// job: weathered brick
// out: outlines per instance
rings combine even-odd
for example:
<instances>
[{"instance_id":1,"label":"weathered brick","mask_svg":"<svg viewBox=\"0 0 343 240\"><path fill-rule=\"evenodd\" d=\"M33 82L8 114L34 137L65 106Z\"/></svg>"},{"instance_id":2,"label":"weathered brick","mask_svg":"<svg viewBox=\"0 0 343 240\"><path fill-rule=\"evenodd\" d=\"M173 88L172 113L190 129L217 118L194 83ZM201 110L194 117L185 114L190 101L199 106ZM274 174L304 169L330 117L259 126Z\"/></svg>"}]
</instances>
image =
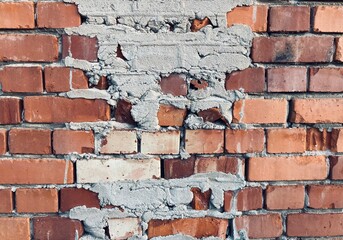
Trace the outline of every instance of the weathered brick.
<instances>
[{"instance_id":1,"label":"weathered brick","mask_svg":"<svg viewBox=\"0 0 343 240\"><path fill-rule=\"evenodd\" d=\"M330 132L326 129L309 128L307 129L306 144L306 150L309 151L324 151L329 150L333 147L334 143L332 136L332 132Z\"/></svg>"},{"instance_id":2,"label":"weathered brick","mask_svg":"<svg viewBox=\"0 0 343 240\"><path fill-rule=\"evenodd\" d=\"M82 237L84 230L81 221L68 219L63 217L37 217L33 219L33 230L35 239L40 240L46 239L53 240L72 239L76 239Z\"/></svg>"},{"instance_id":3,"label":"weathered brick","mask_svg":"<svg viewBox=\"0 0 343 240\"><path fill-rule=\"evenodd\" d=\"M288 101L285 99L247 99L243 100L239 100L234 103L233 116L233 123L250 123L252 124L257 123L261 124L274 123L285 123L287 119L288 105Z\"/></svg>"},{"instance_id":4,"label":"weathered brick","mask_svg":"<svg viewBox=\"0 0 343 240\"><path fill-rule=\"evenodd\" d=\"M26 1L28 2L4 2L0 3L0 17L1 15L0 24L0 28L7 29L26 29L33 28L35 27L34 12L34 2L30 1Z\"/></svg>"},{"instance_id":5,"label":"weathered brick","mask_svg":"<svg viewBox=\"0 0 343 240\"><path fill-rule=\"evenodd\" d=\"M29 96L24 98L25 119L27 122L38 123L46 123L81 122L85 122L106 121L110 119L110 108L106 101L102 100L74 99L70 99L61 97L39 96Z\"/></svg>"},{"instance_id":6,"label":"weathered brick","mask_svg":"<svg viewBox=\"0 0 343 240\"><path fill-rule=\"evenodd\" d=\"M191 153L222 153L224 150L224 131L222 130L206 130L200 129L198 130L186 130L185 144L185 148L186 152Z\"/></svg>"},{"instance_id":7,"label":"weathered brick","mask_svg":"<svg viewBox=\"0 0 343 240\"><path fill-rule=\"evenodd\" d=\"M278 181L285 180L289 181L300 180L321 180L326 179L327 175L327 168L325 156L294 156L292 157L254 157L249 159L248 166L248 177L249 181Z\"/></svg>"},{"instance_id":8,"label":"weathered brick","mask_svg":"<svg viewBox=\"0 0 343 240\"><path fill-rule=\"evenodd\" d=\"M59 28L76 27L81 24L81 17L78 12L77 6L73 4L68 4L60 2L38 2L36 7L37 21L37 26L40 28Z\"/></svg>"},{"instance_id":9,"label":"weathered brick","mask_svg":"<svg viewBox=\"0 0 343 240\"><path fill-rule=\"evenodd\" d=\"M194 79L190 81L190 89L194 90L198 90L207 89L208 85L209 85L208 82L209 81L204 80Z\"/></svg>"},{"instance_id":10,"label":"weathered brick","mask_svg":"<svg viewBox=\"0 0 343 240\"><path fill-rule=\"evenodd\" d=\"M263 151L265 139L264 138L264 130L262 129L235 130L231 129L226 129L225 134L225 148L227 152L232 153L248 153L259 152Z\"/></svg>"},{"instance_id":11,"label":"weathered brick","mask_svg":"<svg viewBox=\"0 0 343 240\"><path fill-rule=\"evenodd\" d=\"M336 38L335 41L336 49L335 56L335 60L341 62L343 62L343 37L339 37L341 38Z\"/></svg>"},{"instance_id":12,"label":"weathered brick","mask_svg":"<svg viewBox=\"0 0 343 240\"><path fill-rule=\"evenodd\" d=\"M245 93L246 92L249 93L253 92L254 93L263 92L265 88L265 69L263 68L249 68L239 71L233 72L226 76L226 80L225 85L226 90L238 90L243 89Z\"/></svg>"},{"instance_id":13,"label":"weathered brick","mask_svg":"<svg viewBox=\"0 0 343 240\"><path fill-rule=\"evenodd\" d=\"M343 111L340 110L343 109L343 99L333 98L323 98L321 99L311 98L309 99L297 99L293 100L293 108L291 112L291 121L297 123L343 123Z\"/></svg>"},{"instance_id":14,"label":"weathered brick","mask_svg":"<svg viewBox=\"0 0 343 240\"><path fill-rule=\"evenodd\" d=\"M201 189L197 188L191 188L191 190L193 194L193 198L191 204L193 209L198 210L207 210L209 207L210 199L212 191L210 189L206 191L202 192Z\"/></svg>"},{"instance_id":15,"label":"weathered brick","mask_svg":"<svg viewBox=\"0 0 343 240\"><path fill-rule=\"evenodd\" d=\"M283 67L281 68L272 68L267 70L267 80L268 92L307 92L307 68Z\"/></svg>"},{"instance_id":16,"label":"weathered brick","mask_svg":"<svg viewBox=\"0 0 343 240\"><path fill-rule=\"evenodd\" d=\"M267 134L267 152L270 153L301 153L306 151L306 129L296 128L288 128L286 129L268 129Z\"/></svg>"},{"instance_id":17,"label":"weathered brick","mask_svg":"<svg viewBox=\"0 0 343 240\"><path fill-rule=\"evenodd\" d=\"M1 217L0 220L0 239L14 240L18 239L23 240L30 240L30 220L29 218L15 217L17 218L9 217Z\"/></svg>"},{"instance_id":18,"label":"weathered brick","mask_svg":"<svg viewBox=\"0 0 343 240\"><path fill-rule=\"evenodd\" d=\"M190 157L190 158L182 160L183 159L164 159L163 164L164 162L164 178L168 179L177 178L183 178L188 177L194 174L195 170L195 157Z\"/></svg>"},{"instance_id":19,"label":"weathered brick","mask_svg":"<svg viewBox=\"0 0 343 240\"><path fill-rule=\"evenodd\" d=\"M56 189L16 189L16 209L18 213L49 213L58 212L58 194Z\"/></svg>"},{"instance_id":20,"label":"weathered brick","mask_svg":"<svg viewBox=\"0 0 343 240\"><path fill-rule=\"evenodd\" d=\"M160 82L160 84L161 90L163 94L170 94L174 96L186 96L187 94L187 84L184 75L174 74L172 74L167 77L162 78Z\"/></svg>"},{"instance_id":21,"label":"weathered brick","mask_svg":"<svg viewBox=\"0 0 343 240\"><path fill-rule=\"evenodd\" d=\"M297 62L301 63L312 62L330 62L332 58L333 54L333 37L325 36L316 37L301 36L291 37L257 37L253 39L252 58L254 62Z\"/></svg>"},{"instance_id":22,"label":"weathered brick","mask_svg":"<svg viewBox=\"0 0 343 240\"><path fill-rule=\"evenodd\" d=\"M62 58L64 58L68 56L77 59L85 60L93 62L97 61L98 47L98 41L96 37L90 38L92 37L73 35L69 36L67 35L63 35L62 38Z\"/></svg>"},{"instance_id":23,"label":"weathered brick","mask_svg":"<svg viewBox=\"0 0 343 240\"><path fill-rule=\"evenodd\" d=\"M21 122L22 106L22 100L19 98L9 97L5 97L7 98L0 98L0 113L1 111L0 118L0 124L17 124Z\"/></svg>"},{"instance_id":24,"label":"weathered brick","mask_svg":"<svg viewBox=\"0 0 343 240\"><path fill-rule=\"evenodd\" d=\"M68 211L73 208L79 206L85 206L88 208L100 208L99 198L97 193L81 188L62 188L60 191L60 211L64 212Z\"/></svg>"},{"instance_id":25,"label":"weathered brick","mask_svg":"<svg viewBox=\"0 0 343 240\"><path fill-rule=\"evenodd\" d=\"M0 189L0 213L11 213L13 210L13 194L11 190L12 189ZM0 233L1 235L1 230Z\"/></svg>"},{"instance_id":26,"label":"weathered brick","mask_svg":"<svg viewBox=\"0 0 343 240\"><path fill-rule=\"evenodd\" d=\"M234 193L231 191L226 191L228 192L224 192L224 211L229 212L230 212L233 206Z\"/></svg>"},{"instance_id":27,"label":"weathered brick","mask_svg":"<svg viewBox=\"0 0 343 240\"><path fill-rule=\"evenodd\" d=\"M120 99L117 104L115 111L115 120L119 122L131 124L135 124L135 122L131 114L132 104L132 103L124 99Z\"/></svg>"},{"instance_id":28,"label":"weathered brick","mask_svg":"<svg viewBox=\"0 0 343 240\"><path fill-rule=\"evenodd\" d=\"M100 152L103 153L135 153L138 151L137 146L137 135L135 131L125 130L112 130L102 141Z\"/></svg>"},{"instance_id":29,"label":"weathered brick","mask_svg":"<svg viewBox=\"0 0 343 240\"><path fill-rule=\"evenodd\" d=\"M160 127L161 126L182 126L183 124L183 122L187 114L187 110L185 109L180 109L170 105L161 104L159 107L159 109L157 115Z\"/></svg>"},{"instance_id":30,"label":"weathered brick","mask_svg":"<svg viewBox=\"0 0 343 240\"><path fill-rule=\"evenodd\" d=\"M320 214L302 213L297 214L289 214L287 218L287 236L306 237L323 237L336 236L343 235L343 227L342 229L343 221L343 214L340 213L336 214Z\"/></svg>"},{"instance_id":31,"label":"weathered brick","mask_svg":"<svg viewBox=\"0 0 343 240\"><path fill-rule=\"evenodd\" d=\"M22 153L23 154L52 154L51 147L51 129L44 129L22 128L12 128L9 132L9 152L11 153L18 154Z\"/></svg>"},{"instance_id":32,"label":"weathered brick","mask_svg":"<svg viewBox=\"0 0 343 240\"><path fill-rule=\"evenodd\" d=\"M343 152L343 129L341 128L339 129L333 129L332 133L331 144L331 150L335 152Z\"/></svg>"},{"instance_id":33,"label":"weathered brick","mask_svg":"<svg viewBox=\"0 0 343 240\"><path fill-rule=\"evenodd\" d=\"M142 133L141 142L141 152L144 154L177 154L179 153L180 143L180 131L170 131L166 132L144 132Z\"/></svg>"},{"instance_id":34,"label":"weathered brick","mask_svg":"<svg viewBox=\"0 0 343 240\"><path fill-rule=\"evenodd\" d=\"M45 67L44 69L44 73L45 87L47 92L67 92L73 89L87 89L88 87L88 79L84 72L83 71L79 69L75 69L64 67Z\"/></svg>"},{"instance_id":35,"label":"weathered brick","mask_svg":"<svg viewBox=\"0 0 343 240\"><path fill-rule=\"evenodd\" d=\"M192 32L196 32L200 30L202 28L208 25L211 25L211 22L209 18L207 17L206 17L202 19L194 19L192 22L191 26L191 30Z\"/></svg>"},{"instance_id":36,"label":"weathered brick","mask_svg":"<svg viewBox=\"0 0 343 240\"><path fill-rule=\"evenodd\" d=\"M220 109L215 107L216 108L211 108L199 111L197 114L198 116L202 118L204 122L216 122L220 120L225 121L223 122L227 123L227 119L226 121L225 116L224 118Z\"/></svg>"},{"instance_id":37,"label":"weathered brick","mask_svg":"<svg viewBox=\"0 0 343 240\"><path fill-rule=\"evenodd\" d=\"M120 240L124 240L134 236L134 235L139 236L143 235L142 234L142 229L140 221L138 218L122 218L118 219L110 219L108 220L109 230L109 234L112 240L113 239Z\"/></svg>"},{"instance_id":38,"label":"weathered brick","mask_svg":"<svg viewBox=\"0 0 343 240\"><path fill-rule=\"evenodd\" d=\"M310 185L308 187L309 205L307 205L311 208L321 209L336 208L343 208L343 186L339 185Z\"/></svg>"},{"instance_id":39,"label":"weathered brick","mask_svg":"<svg viewBox=\"0 0 343 240\"><path fill-rule=\"evenodd\" d=\"M242 230L246 231L249 238L273 238L281 236L283 229L281 215L279 214L267 214L265 215L251 215L238 217L234 219L234 222L236 227L236 231Z\"/></svg>"},{"instance_id":40,"label":"weathered brick","mask_svg":"<svg viewBox=\"0 0 343 240\"><path fill-rule=\"evenodd\" d=\"M237 195L237 206L236 206L238 211L245 211L261 209L263 204L262 199L262 189L259 187L251 187L240 190Z\"/></svg>"},{"instance_id":41,"label":"weathered brick","mask_svg":"<svg viewBox=\"0 0 343 240\"><path fill-rule=\"evenodd\" d=\"M53 35L41 34L0 34L0 61L3 62L12 61L23 62L27 61L34 62L52 62L58 60L58 41L57 37Z\"/></svg>"},{"instance_id":42,"label":"weathered brick","mask_svg":"<svg viewBox=\"0 0 343 240\"><path fill-rule=\"evenodd\" d=\"M268 6L264 5L256 5L252 6L242 6L234 8L234 9L227 13L227 26L229 27L236 24L242 24L250 26L253 32L263 32L267 31L267 24Z\"/></svg>"},{"instance_id":43,"label":"weathered brick","mask_svg":"<svg viewBox=\"0 0 343 240\"><path fill-rule=\"evenodd\" d=\"M304 32L310 30L310 6L277 6L275 7L271 7L269 13L269 31L274 32Z\"/></svg>"},{"instance_id":44,"label":"weathered brick","mask_svg":"<svg viewBox=\"0 0 343 240\"><path fill-rule=\"evenodd\" d=\"M43 85L42 72L41 67L5 67L0 70L0 80L1 88L2 92L9 92L30 93L43 93Z\"/></svg>"},{"instance_id":45,"label":"weathered brick","mask_svg":"<svg viewBox=\"0 0 343 240\"><path fill-rule=\"evenodd\" d=\"M0 155L2 155L6 153L7 151L7 130L5 129L0 129Z\"/></svg>"},{"instance_id":46,"label":"weathered brick","mask_svg":"<svg viewBox=\"0 0 343 240\"><path fill-rule=\"evenodd\" d=\"M343 16L343 7L339 6L316 6L314 9L314 25L313 27L315 32L343 32L343 20L342 22Z\"/></svg>"},{"instance_id":47,"label":"weathered brick","mask_svg":"<svg viewBox=\"0 0 343 240\"><path fill-rule=\"evenodd\" d=\"M343 157L341 156L336 156L334 157L330 157L330 178L333 180L343 180Z\"/></svg>"},{"instance_id":48,"label":"weathered brick","mask_svg":"<svg viewBox=\"0 0 343 240\"><path fill-rule=\"evenodd\" d=\"M62 129L56 129L53 133L53 145L54 153L57 154L66 154L75 152L80 153L93 153L94 151L95 146L94 139L94 135L92 131L77 131Z\"/></svg>"},{"instance_id":49,"label":"weathered brick","mask_svg":"<svg viewBox=\"0 0 343 240\"><path fill-rule=\"evenodd\" d=\"M311 68L310 72L309 91L314 92L343 92L343 68Z\"/></svg>"},{"instance_id":50,"label":"weathered brick","mask_svg":"<svg viewBox=\"0 0 343 240\"><path fill-rule=\"evenodd\" d=\"M160 159L156 158L148 159L124 159L114 158L116 159L102 160L83 160L77 161L76 165L77 171L77 183L87 183L108 182L122 180L142 180L156 178L160 178ZM95 168L98 171L94 171Z\"/></svg>"},{"instance_id":51,"label":"weathered brick","mask_svg":"<svg viewBox=\"0 0 343 240\"><path fill-rule=\"evenodd\" d=\"M0 159L0 184L62 184L73 183L73 164L69 161L57 159Z\"/></svg>"},{"instance_id":52,"label":"weathered brick","mask_svg":"<svg viewBox=\"0 0 343 240\"><path fill-rule=\"evenodd\" d=\"M303 185L278 186L273 186L269 185L266 190L266 206L268 210L272 210L293 209L300 209L304 208L305 194L305 189Z\"/></svg>"},{"instance_id":53,"label":"weathered brick","mask_svg":"<svg viewBox=\"0 0 343 240\"><path fill-rule=\"evenodd\" d=\"M149 239L155 237L161 236L165 236L177 234L182 234L187 235L198 238L214 236L223 239L225 238L228 225L228 220L209 217L205 217L203 218L189 218L169 220L158 220L154 219L149 221L148 234Z\"/></svg>"}]
</instances>

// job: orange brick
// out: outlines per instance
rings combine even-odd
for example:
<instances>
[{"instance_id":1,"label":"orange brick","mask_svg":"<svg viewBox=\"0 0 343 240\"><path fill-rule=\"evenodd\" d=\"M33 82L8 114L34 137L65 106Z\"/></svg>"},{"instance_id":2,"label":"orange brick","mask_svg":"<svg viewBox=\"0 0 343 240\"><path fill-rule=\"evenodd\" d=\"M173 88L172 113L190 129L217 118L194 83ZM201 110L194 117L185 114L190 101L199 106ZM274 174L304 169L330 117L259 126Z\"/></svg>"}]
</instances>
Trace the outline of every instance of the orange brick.
<instances>
[{"instance_id":1,"label":"orange brick","mask_svg":"<svg viewBox=\"0 0 343 240\"><path fill-rule=\"evenodd\" d=\"M0 28L7 29L18 29L16 28L24 29L33 28L35 27L34 12L34 2L30 1L26 1L28 2L4 2L0 3L0 17L1 15L0 24Z\"/></svg>"},{"instance_id":2,"label":"orange brick","mask_svg":"<svg viewBox=\"0 0 343 240\"><path fill-rule=\"evenodd\" d=\"M247 25L251 27L252 31L257 32L263 32L267 31L267 24L268 6L264 5L260 5L256 6L243 6L234 8L234 9L227 13L227 26L229 27L236 24L242 24Z\"/></svg>"},{"instance_id":3,"label":"orange brick","mask_svg":"<svg viewBox=\"0 0 343 240\"><path fill-rule=\"evenodd\" d=\"M281 186L271 186L269 185L266 190L266 206L268 210L272 210L293 209L300 209L304 208L305 193L305 189L303 185Z\"/></svg>"},{"instance_id":4,"label":"orange brick","mask_svg":"<svg viewBox=\"0 0 343 240\"><path fill-rule=\"evenodd\" d=\"M296 32L304 32L310 30L310 6L277 6L275 7L271 7L269 13L269 31L274 32L285 32L289 31Z\"/></svg>"},{"instance_id":5,"label":"orange brick","mask_svg":"<svg viewBox=\"0 0 343 240\"><path fill-rule=\"evenodd\" d=\"M273 238L281 236L283 229L281 215L279 214L267 214L265 215L257 215L243 216L235 218L234 222L236 227L236 231L242 230L246 231L249 238Z\"/></svg>"},{"instance_id":6,"label":"orange brick","mask_svg":"<svg viewBox=\"0 0 343 240\"><path fill-rule=\"evenodd\" d=\"M32 123L52 123L75 122L85 122L106 121L110 119L110 108L106 101L102 100L74 99L70 99L61 97L39 96L29 96L24 98L25 120Z\"/></svg>"},{"instance_id":7,"label":"orange brick","mask_svg":"<svg viewBox=\"0 0 343 240\"><path fill-rule=\"evenodd\" d=\"M310 185L309 187L308 185L309 207L312 208L320 209L339 208L343 208L343 186L339 185Z\"/></svg>"},{"instance_id":8,"label":"orange brick","mask_svg":"<svg viewBox=\"0 0 343 240\"><path fill-rule=\"evenodd\" d=\"M186 130L185 145L185 149L187 153L222 153L224 150L224 131L222 130L204 130L201 129L197 130Z\"/></svg>"},{"instance_id":9,"label":"orange brick","mask_svg":"<svg viewBox=\"0 0 343 240\"><path fill-rule=\"evenodd\" d=\"M302 180L321 180L326 179L327 175L327 169L326 160L325 156L296 156L292 157L262 157L250 158L248 164L248 177L249 181L279 181L283 180L287 181Z\"/></svg>"},{"instance_id":10,"label":"orange brick","mask_svg":"<svg viewBox=\"0 0 343 240\"><path fill-rule=\"evenodd\" d=\"M333 133L335 131L328 131L328 129L307 128L306 145L306 150L309 151L324 151L329 150L335 147Z\"/></svg>"},{"instance_id":11,"label":"orange brick","mask_svg":"<svg viewBox=\"0 0 343 240\"><path fill-rule=\"evenodd\" d=\"M314 9L314 31L317 32L343 32L343 7L339 6L316 6Z\"/></svg>"},{"instance_id":12,"label":"orange brick","mask_svg":"<svg viewBox=\"0 0 343 240\"><path fill-rule=\"evenodd\" d=\"M24 62L28 61L35 62L52 62L58 60L58 41L57 37L53 35L41 34L0 34L0 44L1 48L0 55L0 61L11 61Z\"/></svg>"},{"instance_id":13,"label":"orange brick","mask_svg":"<svg viewBox=\"0 0 343 240\"><path fill-rule=\"evenodd\" d=\"M144 132L142 133L141 142L141 152L144 154L177 154L179 153L180 143L180 131L170 131L166 132Z\"/></svg>"},{"instance_id":14,"label":"orange brick","mask_svg":"<svg viewBox=\"0 0 343 240\"><path fill-rule=\"evenodd\" d=\"M243 100L239 100L234 103L233 118L233 122L236 123L264 124L271 123L286 123L287 118L288 104L287 99L247 99Z\"/></svg>"},{"instance_id":15,"label":"orange brick","mask_svg":"<svg viewBox=\"0 0 343 240\"><path fill-rule=\"evenodd\" d=\"M310 99L297 99L293 100L293 108L291 112L291 121L297 123L343 123L343 111L341 111L343 108L343 99L328 98L324 98L318 99L312 98Z\"/></svg>"},{"instance_id":16,"label":"orange brick","mask_svg":"<svg viewBox=\"0 0 343 240\"><path fill-rule=\"evenodd\" d=\"M81 25L81 16L79 15L77 6L73 4L68 4L60 2L38 2L36 11L37 17L37 26L40 28L61 28L76 27Z\"/></svg>"},{"instance_id":17,"label":"orange brick","mask_svg":"<svg viewBox=\"0 0 343 240\"><path fill-rule=\"evenodd\" d=\"M11 213L13 210L13 195L11 189L0 189L0 213Z\"/></svg>"},{"instance_id":18,"label":"orange brick","mask_svg":"<svg viewBox=\"0 0 343 240\"><path fill-rule=\"evenodd\" d=\"M167 105L161 104L158 111L157 115L160 127L161 126L182 126L183 124L183 122L187 114L187 110L185 109L180 109L170 105Z\"/></svg>"},{"instance_id":19,"label":"orange brick","mask_svg":"<svg viewBox=\"0 0 343 240\"><path fill-rule=\"evenodd\" d=\"M12 128L9 132L9 149L10 153L19 154L19 153L26 154L52 154L51 147L51 129L43 129L21 128Z\"/></svg>"},{"instance_id":20,"label":"orange brick","mask_svg":"<svg viewBox=\"0 0 343 240\"><path fill-rule=\"evenodd\" d=\"M47 213L58 212L58 195L56 189L16 189L16 209L18 213Z\"/></svg>"},{"instance_id":21,"label":"orange brick","mask_svg":"<svg viewBox=\"0 0 343 240\"><path fill-rule=\"evenodd\" d=\"M306 129L298 129L294 128L292 129L286 128L288 129L269 129L267 132L267 152L270 153L301 153L306 151Z\"/></svg>"},{"instance_id":22,"label":"orange brick","mask_svg":"<svg viewBox=\"0 0 343 240\"><path fill-rule=\"evenodd\" d=\"M56 129L53 133L53 145L54 153L57 154L66 154L75 152L78 153L93 153L94 151L95 146L94 139L94 135L92 131L78 131L62 129Z\"/></svg>"},{"instance_id":23,"label":"orange brick","mask_svg":"<svg viewBox=\"0 0 343 240\"><path fill-rule=\"evenodd\" d=\"M0 129L0 155L2 155L6 153L7 151L7 130L5 129Z\"/></svg>"},{"instance_id":24,"label":"orange brick","mask_svg":"<svg viewBox=\"0 0 343 240\"><path fill-rule=\"evenodd\" d=\"M248 153L259 152L263 151L264 147L264 130L262 129L256 129L240 130L226 129L225 134L225 148L227 152L232 153Z\"/></svg>"},{"instance_id":25,"label":"orange brick","mask_svg":"<svg viewBox=\"0 0 343 240\"><path fill-rule=\"evenodd\" d=\"M137 140L137 135L136 131L126 130L113 130L102 140L100 152L103 153L121 153L125 154L132 153L137 153L138 149Z\"/></svg>"},{"instance_id":26,"label":"orange brick","mask_svg":"<svg viewBox=\"0 0 343 240\"><path fill-rule=\"evenodd\" d=\"M64 160L58 159L0 159L0 184L62 184L73 183L73 178L74 173L73 166L72 162Z\"/></svg>"},{"instance_id":27,"label":"orange brick","mask_svg":"<svg viewBox=\"0 0 343 240\"><path fill-rule=\"evenodd\" d=\"M192 21L191 30L192 32L196 32L200 30L202 28L206 26L211 24L210 18L206 17L205 18L201 20L197 19L195 19Z\"/></svg>"},{"instance_id":28,"label":"orange brick","mask_svg":"<svg viewBox=\"0 0 343 240\"><path fill-rule=\"evenodd\" d=\"M240 211L245 211L261 209L263 204L262 199L262 188L258 187L251 187L240 190L237 195L237 210Z\"/></svg>"},{"instance_id":29,"label":"orange brick","mask_svg":"<svg viewBox=\"0 0 343 240\"><path fill-rule=\"evenodd\" d=\"M21 122L22 106L22 100L19 98L9 97L5 97L7 98L0 98L0 113L1 111L0 118L0 124L17 124Z\"/></svg>"},{"instance_id":30,"label":"orange brick","mask_svg":"<svg viewBox=\"0 0 343 240\"><path fill-rule=\"evenodd\" d=\"M0 239L13 240L30 240L30 219L26 218L0 217Z\"/></svg>"}]
</instances>

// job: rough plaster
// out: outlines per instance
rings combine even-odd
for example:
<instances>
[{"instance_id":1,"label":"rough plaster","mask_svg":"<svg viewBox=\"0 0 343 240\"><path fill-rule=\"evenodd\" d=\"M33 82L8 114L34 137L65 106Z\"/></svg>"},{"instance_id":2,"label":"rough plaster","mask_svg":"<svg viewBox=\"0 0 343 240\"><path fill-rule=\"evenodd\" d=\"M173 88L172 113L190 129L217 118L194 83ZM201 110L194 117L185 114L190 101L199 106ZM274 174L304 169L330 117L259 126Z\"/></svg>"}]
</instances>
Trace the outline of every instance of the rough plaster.
<instances>
[{"instance_id":1,"label":"rough plaster","mask_svg":"<svg viewBox=\"0 0 343 240\"><path fill-rule=\"evenodd\" d=\"M99 43L98 62L94 63L67 57L64 65L85 70L92 84L96 84L101 76L106 76L110 85L107 90L74 90L65 94L70 98L104 99L111 105L116 106L117 100L123 98L130 101L133 105L131 113L138 125L138 130L159 130L157 115L159 104L168 104L191 111L184 125L191 129L203 128L210 129L224 129L223 125L205 122L194 114L199 111L214 107L218 107L228 123L232 121L231 110L233 102L244 97L244 93L237 91L226 91L224 86L226 73L247 68L251 63L249 56L253 35L250 28L243 26L226 27L226 13L236 6L251 4L252 0L123 0L64 0L78 5L79 12L88 20L79 27L66 29L66 34L77 34L97 38ZM131 239L147 239L146 230L149 219L168 219L184 217L196 217L211 216L228 219L232 217L232 213L222 213L224 191L238 189L244 186L244 181L239 177L221 173L195 174L187 179L164 180L164 179L132 181L126 181L122 179L109 179L110 182L91 184L90 190L98 193L102 206L109 204L118 207L111 209L99 209L80 207L75 208L70 211L69 217L83 221L86 233L81 239L85 240L98 239L107 239L104 228L109 225L107 220L113 218L140 217L144 235L131 237ZM204 90L189 90L188 95L184 97L176 97L162 94L159 84L160 79L172 73L184 73L188 86L191 79L206 80L210 86ZM66 125L71 129L82 129L93 130L96 134L96 153L100 153L100 140L113 129L133 128L129 125L120 123L113 121L97 123L71 123ZM193 197L190 187L197 187L204 191L212 189L211 209L206 211L195 211L187 208ZM78 166L85 165L89 162L96 166L110 160L111 156L101 157L108 160L93 160L99 156L88 154L76 156L71 155L67 158L77 162ZM190 32L191 20L208 17L212 23L198 32ZM137 154L133 155L121 155L121 157L147 161L152 162L150 155ZM156 240L195 239L183 235L153 238ZM186 158L190 155L181 148L180 157ZM116 57L119 45L124 58ZM218 238L205 238L209 240L213 240Z\"/></svg>"}]
</instances>

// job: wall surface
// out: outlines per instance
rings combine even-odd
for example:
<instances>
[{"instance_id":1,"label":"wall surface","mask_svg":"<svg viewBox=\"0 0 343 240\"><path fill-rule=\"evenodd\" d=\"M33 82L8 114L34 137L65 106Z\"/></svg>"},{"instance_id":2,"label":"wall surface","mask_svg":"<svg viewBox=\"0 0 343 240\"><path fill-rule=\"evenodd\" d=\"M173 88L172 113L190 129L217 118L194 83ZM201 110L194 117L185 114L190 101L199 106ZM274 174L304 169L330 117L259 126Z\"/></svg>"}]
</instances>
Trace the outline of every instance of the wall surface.
<instances>
[{"instance_id":1,"label":"wall surface","mask_svg":"<svg viewBox=\"0 0 343 240\"><path fill-rule=\"evenodd\" d=\"M280 238L285 239L341 239L343 234L343 6L338 2L227 0L76 0L24 1L2 0L0 7L0 240L73 240L146 239L163 240Z\"/></svg>"}]
</instances>

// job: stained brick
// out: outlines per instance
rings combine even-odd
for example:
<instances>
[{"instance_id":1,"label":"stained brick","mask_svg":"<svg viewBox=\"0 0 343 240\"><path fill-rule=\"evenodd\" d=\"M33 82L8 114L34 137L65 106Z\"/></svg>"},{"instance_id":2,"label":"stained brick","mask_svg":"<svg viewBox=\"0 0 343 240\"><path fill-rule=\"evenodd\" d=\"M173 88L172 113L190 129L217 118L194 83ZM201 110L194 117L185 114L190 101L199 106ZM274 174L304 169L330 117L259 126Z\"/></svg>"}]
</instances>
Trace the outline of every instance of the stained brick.
<instances>
[{"instance_id":1,"label":"stained brick","mask_svg":"<svg viewBox=\"0 0 343 240\"><path fill-rule=\"evenodd\" d=\"M64 188L60 190L60 211L64 212L78 206L85 206L88 208L100 208L99 198L97 193L81 188Z\"/></svg>"},{"instance_id":2,"label":"stained brick","mask_svg":"<svg viewBox=\"0 0 343 240\"><path fill-rule=\"evenodd\" d=\"M259 187L251 187L240 190L237 195L237 210L240 211L245 211L261 209L263 204L262 199L262 189Z\"/></svg>"},{"instance_id":3,"label":"stained brick","mask_svg":"<svg viewBox=\"0 0 343 240\"><path fill-rule=\"evenodd\" d=\"M274 32L304 32L310 30L310 7L306 6L277 6L275 7L271 7L269 13L269 31Z\"/></svg>"},{"instance_id":4,"label":"stained brick","mask_svg":"<svg viewBox=\"0 0 343 240\"><path fill-rule=\"evenodd\" d=\"M186 152L191 153L222 153L224 150L224 131L222 130L204 130L198 129L200 130L186 130L185 146Z\"/></svg>"},{"instance_id":5,"label":"stained brick","mask_svg":"<svg viewBox=\"0 0 343 240\"><path fill-rule=\"evenodd\" d=\"M95 146L94 139L94 135L92 131L77 131L61 129L56 129L53 133L53 145L54 153L57 154L66 154L75 152L80 153L93 153L94 151Z\"/></svg>"},{"instance_id":6,"label":"stained brick","mask_svg":"<svg viewBox=\"0 0 343 240\"><path fill-rule=\"evenodd\" d=\"M304 208L305 193L305 189L303 185L280 186L271 186L269 185L266 190L266 206L268 210L272 210L293 209L300 209Z\"/></svg>"},{"instance_id":7,"label":"stained brick","mask_svg":"<svg viewBox=\"0 0 343 240\"><path fill-rule=\"evenodd\" d=\"M239 71L233 72L226 76L226 80L225 85L226 90L238 90L243 89L245 93L246 91L247 93L254 92L263 92L265 87L265 72L264 68L249 68Z\"/></svg>"},{"instance_id":8,"label":"stained brick","mask_svg":"<svg viewBox=\"0 0 343 240\"><path fill-rule=\"evenodd\" d=\"M135 153L138 151L137 146L137 135L135 131L125 130L112 130L102 141L101 147L100 151L103 153Z\"/></svg>"}]
</instances>

